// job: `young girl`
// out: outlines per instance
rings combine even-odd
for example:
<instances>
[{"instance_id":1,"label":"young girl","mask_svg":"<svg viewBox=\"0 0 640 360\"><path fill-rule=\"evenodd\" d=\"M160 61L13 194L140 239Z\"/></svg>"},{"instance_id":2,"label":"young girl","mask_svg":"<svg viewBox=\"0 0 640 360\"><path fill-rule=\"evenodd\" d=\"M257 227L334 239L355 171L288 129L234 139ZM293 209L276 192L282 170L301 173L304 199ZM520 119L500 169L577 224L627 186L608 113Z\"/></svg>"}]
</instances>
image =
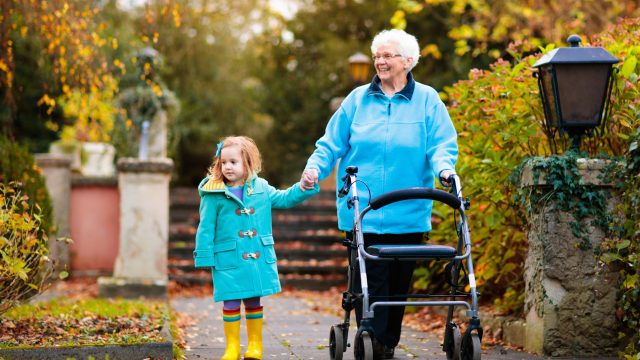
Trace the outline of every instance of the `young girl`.
<instances>
[{"instance_id":1,"label":"young girl","mask_svg":"<svg viewBox=\"0 0 640 360\"><path fill-rule=\"evenodd\" d=\"M280 292L281 288L278 276L272 231L271 209L292 207L317 193L320 189L317 185L311 190L303 190L299 183L286 190L278 190L269 185L267 181L257 176L261 169L260 153L252 139L242 136L225 138L218 146L214 161L206 178L202 180L198 188L201 199L200 208L200 222L197 230L194 257L196 267L210 267L213 273L214 301L223 301L223 313L224 329L227 342L222 360L236 360L240 358L240 301L244 301L248 340L248 346L243 359L262 359L262 333L263 309L260 303L260 297Z\"/></svg>"}]
</instances>

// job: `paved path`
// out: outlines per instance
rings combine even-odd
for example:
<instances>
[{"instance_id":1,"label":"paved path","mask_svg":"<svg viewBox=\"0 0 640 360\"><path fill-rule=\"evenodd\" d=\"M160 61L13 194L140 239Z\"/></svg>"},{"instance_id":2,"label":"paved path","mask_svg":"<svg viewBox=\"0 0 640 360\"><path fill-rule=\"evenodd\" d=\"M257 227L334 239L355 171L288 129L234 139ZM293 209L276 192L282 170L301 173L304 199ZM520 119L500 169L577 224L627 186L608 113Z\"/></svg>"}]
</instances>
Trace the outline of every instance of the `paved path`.
<instances>
[{"instance_id":1,"label":"paved path","mask_svg":"<svg viewBox=\"0 0 640 360\"><path fill-rule=\"evenodd\" d=\"M265 320L263 333L264 339L264 359L295 359L308 360L329 358L329 351L327 347L330 327L342 320L333 315L315 311L303 300L291 296L277 295L263 298ZM183 298L172 298L171 303L175 310L189 314L196 320L195 324L186 330L187 350L187 360L204 359L219 359L223 353L225 345L220 304L214 304L211 298ZM446 359L446 354L442 352L438 335L405 329L396 352L396 359ZM512 350L507 350L500 347L483 350L482 360L540 360L546 358ZM244 351L246 347L246 337L243 317L241 342ZM343 358L347 360L353 360L353 349L349 347ZM353 341L355 327L349 331L349 342Z\"/></svg>"}]
</instances>

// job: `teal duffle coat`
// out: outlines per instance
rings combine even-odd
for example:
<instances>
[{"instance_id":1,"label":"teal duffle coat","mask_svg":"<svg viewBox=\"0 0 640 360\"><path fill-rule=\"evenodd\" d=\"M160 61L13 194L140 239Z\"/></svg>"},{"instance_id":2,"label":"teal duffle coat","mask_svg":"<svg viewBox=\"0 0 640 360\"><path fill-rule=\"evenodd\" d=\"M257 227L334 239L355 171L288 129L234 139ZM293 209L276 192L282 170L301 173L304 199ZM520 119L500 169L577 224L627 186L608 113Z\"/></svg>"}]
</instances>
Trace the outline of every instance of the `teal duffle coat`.
<instances>
[{"instance_id":1,"label":"teal duffle coat","mask_svg":"<svg viewBox=\"0 0 640 360\"><path fill-rule=\"evenodd\" d=\"M212 269L214 288L214 301L233 300L270 295L281 291L277 268L272 229L272 208L287 208L295 206L318 192L320 187L302 192L297 183L286 190L277 190L265 180L254 175L244 186L242 201L229 191L223 182L211 180L207 178L203 179L198 187L200 198L200 222L197 230L194 257L196 267L208 267Z\"/></svg>"}]
</instances>

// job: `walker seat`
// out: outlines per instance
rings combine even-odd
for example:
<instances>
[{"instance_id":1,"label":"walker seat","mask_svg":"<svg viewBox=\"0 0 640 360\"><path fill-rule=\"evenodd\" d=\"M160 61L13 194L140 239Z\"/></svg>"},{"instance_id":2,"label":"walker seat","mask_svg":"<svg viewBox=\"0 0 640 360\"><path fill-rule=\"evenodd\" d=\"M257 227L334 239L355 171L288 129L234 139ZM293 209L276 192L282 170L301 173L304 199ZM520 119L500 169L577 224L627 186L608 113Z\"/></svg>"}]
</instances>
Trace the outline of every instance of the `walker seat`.
<instances>
[{"instance_id":1,"label":"walker seat","mask_svg":"<svg viewBox=\"0 0 640 360\"><path fill-rule=\"evenodd\" d=\"M373 255L383 258L401 258L438 259L449 259L453 258L458 254L455 248L449 246L425 244L417 245L384 245L372 245L367 248L367 252Z\"/></svg>"}]
</instances>

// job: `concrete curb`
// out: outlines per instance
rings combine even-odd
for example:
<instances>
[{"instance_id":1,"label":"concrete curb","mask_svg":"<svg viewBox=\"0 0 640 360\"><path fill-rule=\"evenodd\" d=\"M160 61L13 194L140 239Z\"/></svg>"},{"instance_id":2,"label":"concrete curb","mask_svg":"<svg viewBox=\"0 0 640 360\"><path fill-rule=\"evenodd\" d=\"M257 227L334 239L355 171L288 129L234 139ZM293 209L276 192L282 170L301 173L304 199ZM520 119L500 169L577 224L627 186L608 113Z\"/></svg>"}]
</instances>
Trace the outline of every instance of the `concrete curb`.
<instances>
[{"instance_id":1,"label":"concrete curb","mask_svg":"<svg viewBox=\"0 0 640 360\"><path fill-rule=\"evenodd\" d=\"M88 360L91 358L97 360L140 360L151 358L158 360L171 360L173 357L173 341L169 329L169 322L166 321L161 331L161 335L165 341L141 344L123 345L87 346L67 347L42 347L23 349L0 349L0 360L67 360L71 359L78 360Z\"/></svg>"},{"instance_id":2,"label":"concrete curb","mask_svg":"<svg viewBox=\"0 0 640 360\"><path fill-rule=\"evenodd\" d=\"M510 345L524 348L526 343L526 320L512 316L495 315L479 310L479 317L484 331L489 333L498 340L502 340ZM456 322L466 324L468 323L469 319L464 308L456 310ZM435 307L434 310L442 316L447 316L446 307Z\"/></svg>"}]
</instances>

